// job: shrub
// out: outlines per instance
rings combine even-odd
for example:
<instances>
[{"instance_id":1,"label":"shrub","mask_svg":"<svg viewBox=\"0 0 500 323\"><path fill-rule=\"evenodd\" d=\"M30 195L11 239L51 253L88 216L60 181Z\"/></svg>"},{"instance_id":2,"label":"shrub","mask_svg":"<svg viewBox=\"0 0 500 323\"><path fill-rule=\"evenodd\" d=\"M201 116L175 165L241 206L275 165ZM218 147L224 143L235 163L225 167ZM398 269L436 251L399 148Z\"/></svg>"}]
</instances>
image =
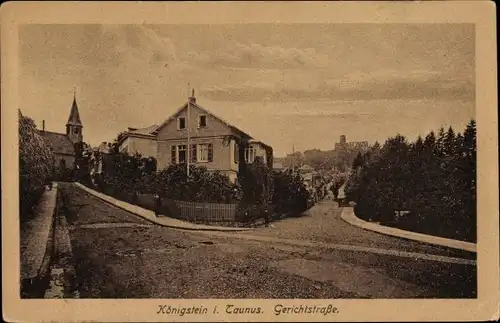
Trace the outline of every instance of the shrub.
<instances>
[{"instance_id":1,"label":"shrub","mask_svg":"<svg viewBox=\"0 0 500 323\"><path fill-rule=\"evenodd\" d=\"M206 167L199 167L194 165L190 165L190 173L188 179L186 165L171 165L159 172L156 179L157 190L160 195L172 199L190 201L216 203L234 203L239 201L241 197L241 191L238 185L231 183L228 177L218 171L208 171Z\"/></svg>"},{"instance_id":2,"label":"shrub","mask_svg":"<svg viewBox=\"0 0 500 323\"><path fill-rule=\"evenodd\" d=\"M261 157L256 157L253 163L246 165L239 175L239 181L241 185L242 199L242 208L239 212L240 221L246 222L254 220L258 218L266 218L272 216L273 210L273 201L274 189L273 172L263 161Z\"/></svg>"},{"instance_id":3,"label":"shrub","mask_svg":"<svg viewBox=\"0 0 500 323\"><path fill-rule=\"evenodd\" d=\"M52 179L54 161L54 157L50 149L45 143L42 137L37 133L36 126L33 120L22 115L19 110L19 171L20 181L19 185L20 193L20 205L21 217L26 216L36 205L44 190L46 183Z\"/></svg>"},{"instance_id":4,"label":"shrub","mask_svg":"<svg viewBox=\"0 0 500 323\"><path fill-rule=\"evenodd\" d=\"M274 181L274 191L273 202L274 208L276 213L301 212L308 208L308 202L311 197L309 192L305 186L299 175L291 173L291 171L283 172L276 171L273 175Z\"/></svg>"}]
</instances>

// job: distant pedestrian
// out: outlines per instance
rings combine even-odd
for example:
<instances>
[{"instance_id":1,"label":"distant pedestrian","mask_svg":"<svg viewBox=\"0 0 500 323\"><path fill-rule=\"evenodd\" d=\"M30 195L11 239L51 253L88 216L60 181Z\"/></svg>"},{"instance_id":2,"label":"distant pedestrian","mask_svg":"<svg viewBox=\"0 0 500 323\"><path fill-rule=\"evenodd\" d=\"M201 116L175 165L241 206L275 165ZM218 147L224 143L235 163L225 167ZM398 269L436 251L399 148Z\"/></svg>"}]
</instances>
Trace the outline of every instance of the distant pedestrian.
<instances>
[{"instance_id":1,"label":"distant pedestrian","mask_svg":"<svg viewBox=\"0 0 500 323\"><path fill-rule=\"evenodd\" d=\"M51 180L50 178L46 180L46 187L49 189L47 190L52 190L53 185Z\"/></svg>"},{"instance_id":2,"label":"distant pedestrian","mask_svg":"<svg viewBox=\"0 0 500 323\"><path fill-rule=\"evenodd\" d=\"M264 211L264 215L265 225L267 227L269 226L270 218L268 208L266 207Z\"/></svg>"},{"instance_id":3,"label":"distant pedestrian","mask_svg":"<svg viewBox=\"0 0 500 323\"><path fill-rule=\"evenodd\" d=\"M154 204L155 216L159 216L160 215L161 203L161 198L159 194L157 193L155 193L154 196Z\"/></svg>"}]
</instances>

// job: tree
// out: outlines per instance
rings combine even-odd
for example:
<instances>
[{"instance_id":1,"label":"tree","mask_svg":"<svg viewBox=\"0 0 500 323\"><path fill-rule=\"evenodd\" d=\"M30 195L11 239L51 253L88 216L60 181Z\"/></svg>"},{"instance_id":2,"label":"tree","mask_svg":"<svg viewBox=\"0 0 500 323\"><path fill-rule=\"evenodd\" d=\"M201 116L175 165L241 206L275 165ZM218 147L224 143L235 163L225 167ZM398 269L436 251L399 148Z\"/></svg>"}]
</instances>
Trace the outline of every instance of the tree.
<instances>
[{"instance_id":1,"label":"tree","mask_svg":"<svg viewBox=\"0 0 500 323\"><path fill-rule=\"evenodd\" d=\"M273 197L272 202L275 207L275 211L278 213L293 212L299 212L303 211L307 208L310 195L300 177L290 171L282 172L277 171L273 173L274 194Z\"/></svg>"},{"instance_id":2,"label":"tree","mask_svg":"<svg viewBox=\"0 0 500 323\"><path fill-rule=\"evenodd\" d=\"M73 179L87 184L91 182L90 179L90 164L91 150L89 145L84 142L78 142L74 144L75 154L75 158L73 168Z\"/></svg>"},{"instance_id":3,"label":"tree","mask_svg":"<svg viewBox=\"0 0 500 323\"><path fill-rule=\"evenodd\" d=\"M433 152L436 148L436 137L434 132L432 131L425 137L424 144L424 149L428 151L429 152Z\"/></svg>"},{"instance_id":4,"label":"tree","mask_svg":"<svg viewBox=\"0 0 500 323\"><path fill-rule=\"evenodd\" d=\"M362 167L363 166L365 161L364 158L363 154L360 152L358 152L358 153L352 164L352 170L355 171L360 167Z\"/></svg>"},{"instance_id":5,"label":"tree","mask_svg":"<svg viewBox=\"0 0 500 323\"><path fill-rule=\"evenodd\" d=\"M460 151L459 167L460 180L463 184L463 207L462 220L467 223L465 234L472 239L476 239L476 231L477 215L476 211L477 199L477 145L476 124L475 120L471 120L466 127L463 136L463 142Z\"/></svg>"},{"instance_id":6,"label":"tree","mask_svg":"<svg viewBox=\"0 0 500 323\"><path fill-rule=\"evenodd\" d=\"M246 203L253 204L260 204L267 208L272 200L273 188L273 184L272 171L265 165L260 157L257 157L254 162L248 165L244 173L240 177L241 186L243 191L243 199Z\"/></svg>"},{"instance_id":7,"label":"tree","mask_svg":"<svg viewBox=\"0 0 500 323\"><path fill-rule=\"evenodd\" d=\"M471 120L463 134L457 133L451 127L445 132L441 129L437 138L432 130L423 140L419 136L414 143L408 143L404 137L399 135L388 139L378 154L365 154L362 159L359 155L355 161L345 188L346 195L352 200L356 201L355 211L358 216L369 220L388 221L395 210L411 211L404 219L396 219L395 225L407 229L471 241L475 241L476 213L476 138L475 121Z\"/></svg>"},{"instance_id":8,"label":"tree","mask_svg":"<svg viewBox=\"0 0 500 323\"><path fill-rule=\"evenodd\" d=\"M297 168L301 167L304 163L304 157L301 152L295 152L291 154L288 154L283 160L283 166L287 168Z\"/></svg>"},{"instance_id":9,"label":"tree","mask_svg":"<svg viewBox=\"0 0 500 323\"><path fill-rule=\"evenodd\" d=\"M436 139L436 150L439 156L444 155L445 151L445 142L446 134L443 127L442 126L439 130L438 135Z\"/></svg>"},{"instance_id":10,"label":"tree","mask_svg":"<svg viewBox=\"0 0 500 323\"><path fill-rule=\"evenodd\" d=\"M454 131L452 127L450 126L444 137L443 144L443 152L445 156L451 156L455 154L456 144L456 136Z\"/></svg>"},{"instance_id":11,"label":"tree","mask_svg":"<svg viewBox=\"0 0 500 323\"><path fill-rule=\"evenodd\" d=\"M19 171L20 209L21 219L26 218L31 212L32 208L36 206L37 202L44 192L45 184L52 179L53 174L54 156L50 149L45 143L42 137L37 131L35 123L31 118L23 116L19 110L18 114L19 120Z\"/></svg>"},{"instance_id":12,"label":"tree","mask_svg":"<svg viewBox=\"0 0 500 323\"><path fill-rule=\"evenodd\" d=\"M121 141L125 136L128 132L127 131L123 131L122 133L121 131L113 141L111 145L111 151L117 153L119 152L119 144Z\"/></svg>"}]
</instances>

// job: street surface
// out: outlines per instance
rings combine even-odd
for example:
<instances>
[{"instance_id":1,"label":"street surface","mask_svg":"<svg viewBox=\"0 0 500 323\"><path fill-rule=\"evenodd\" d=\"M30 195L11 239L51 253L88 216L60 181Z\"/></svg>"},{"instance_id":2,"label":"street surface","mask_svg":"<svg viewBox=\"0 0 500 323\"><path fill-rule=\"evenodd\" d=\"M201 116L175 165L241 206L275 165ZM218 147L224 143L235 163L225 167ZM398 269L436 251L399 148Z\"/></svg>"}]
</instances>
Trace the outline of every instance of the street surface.
<instances>
[{"instance_id":1,"label":"street surface","mask_svg":"<svg viewBox=\"0 0 500 323\"><path fill-rule=\"evenodd\" d=\"M367 252L345 249L329 249L315 244L316 242L341 244L348 246L377 248L381 250L396 250L450 257L474 259L472 254L423 245L362 230L340 220L340 209L331 201L324 201L299 217L273 222L270 227L258 228L247 233L235 233L184 231L157 226L141 218L106 203L69 184L59 184L65 205L66 234L71 245L72 261L56 264L57 269L70 267L74 279L66 279L67 289L82 298L451 298L476 296L475 266L451 262L401 257L390 254ZM305 241L306 245L292 241Z\"/></svg>"}]
</instances>

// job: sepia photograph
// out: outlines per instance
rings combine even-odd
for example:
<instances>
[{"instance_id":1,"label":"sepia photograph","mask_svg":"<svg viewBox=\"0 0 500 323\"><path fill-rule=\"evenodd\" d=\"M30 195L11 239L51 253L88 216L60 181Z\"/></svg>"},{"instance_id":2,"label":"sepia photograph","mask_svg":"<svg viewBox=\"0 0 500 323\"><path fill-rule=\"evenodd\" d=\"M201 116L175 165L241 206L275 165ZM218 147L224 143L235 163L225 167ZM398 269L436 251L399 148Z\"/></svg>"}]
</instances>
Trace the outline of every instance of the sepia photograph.
<instances>
[{"instance_id":1,"label":"sepia photograph","mask_svg":"<svg viewBox=\"0 0 500 323\"><path fill-rule=\"evenodd\" d=\"M479 247L497 249L490 260L498 258L498 230L486 232L492 244L485 244L478 224L498 224L498 209L480 209L479 202L489 198L478 189L489 190L477 173L497 178L496 157L478 168L478 150L496 145L496 121L480 119L479 110L496 116L496 97L487 103L479 89L478 27L474 21L394 22L281 19L277 13L272 20L204 22L202 8L218 7L216 3L188 4L165 8L165 16L190 17L190 7L197 19L106 20L95 18L84 21L27 21L16 25L15 54L15 87L9 95L16 105L1 105L15 118L8 124L16 148L11 148L16 171L12 176L18 197L8 230L19 230L18 239L10 242L20 266L11 268L18 280L15 298L25 300L156 300L148 312L157 321L207 320L207 315L226 320L292 320L309 315L305 320L338 320L343 308L337 300L426 300L479 301ZM498 307L498 277L492 281L496 294L489 295ZM245 2L224 4L236 8L243 18ZM481 145L480 135L495 139ZM482 130L486 123L494 121L494 129ZM69 316L63 320L80 321L83 317ZM2 26L2 59L6 45ZM223 301L214 305L200 300ZM267 3L259 3L264 13Z\"/></svg>"}]
</instances>

